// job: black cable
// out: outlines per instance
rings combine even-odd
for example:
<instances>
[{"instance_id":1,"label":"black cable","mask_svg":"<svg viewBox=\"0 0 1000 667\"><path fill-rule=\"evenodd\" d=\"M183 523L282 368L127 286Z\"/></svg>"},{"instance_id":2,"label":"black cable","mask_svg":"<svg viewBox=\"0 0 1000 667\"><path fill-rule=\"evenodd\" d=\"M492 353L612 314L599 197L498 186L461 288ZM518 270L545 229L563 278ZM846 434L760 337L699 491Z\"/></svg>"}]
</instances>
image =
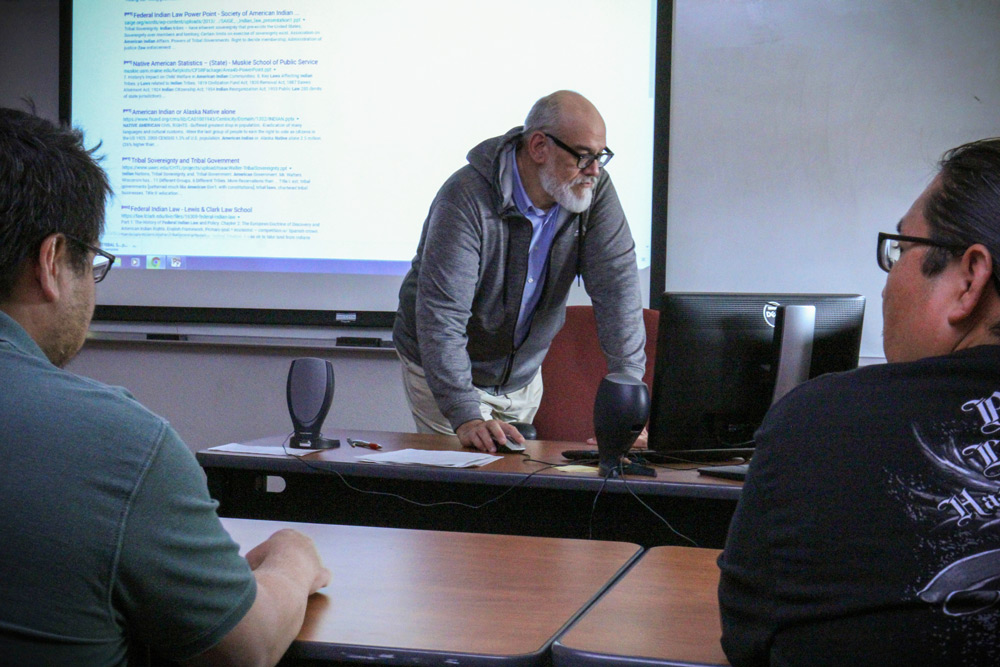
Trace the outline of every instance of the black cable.
<instances>
[{"instance_id":1,"label":"black cable","mask_svg":"<svg viewBox=\"0 0 1000 667\"><path fill-rule=\"evenodd\" d=\"M308 468L327 474L331 473L337 476L348 489L360 493L394 498L418 507L429 508L443 506L458 506L476 510L496 502L516 489L522 486L536 474L552 467L556 467L555 464L548 464L544 467L534 471L515 484L506 489L498 495L477 505L456 501L438 501L426 503L410 499L399 494L382 491L361 489L352 485L339 471L315 465L301 457L288 452L287 444L293 434L289 433L281 445L287 455L295 457ZM521 454L527 460L532 460L527 455Z\"/></svg>"},{"instance_id":2,"label":"black cable","mask_svg":"<svg viewBox=\"0 0 1000 667\"><path fill-rule=\"evenodd\" d=\"M607 483L607 482L611 475L605 476L601 485L598 490L598 491L593 500L591 512L588 524L588 539L593 539L593 528L597 502Z\"/></svg>"},{"instance_id":3,"label":"black cable","mask_svg":"<svg viewBox=\"0 0 1000 667\"><path fill-rule=\"evenodd\" d=\"M627 491L641 504L650 512L660 520L672 533L688 542L695 547L700 546L693 539L680 532L676 529L663 517L652 508L630 488L624 476L622 476L622 481Z\"/></svg>"},{"instance_id":4,"label":"black cable","mask_svg":"<svg viewBox=\"0 0 1000 667\"><path fill-rule=\"evenodd\" d=\"M694 540L675 529L665 518L658 513L643 500L629 487L624 471L624 464L622 460L619 460L617 470L618 476L621 480L626 490L646 509L656 517L667 527L669 531L696 547L700 546ZM609 474L605 476L603 482L594 499L591 512L588 535L590 539L593 539L593 526L596 509L597 501L606 485L608 480L614 475Z\"/></svg>"},{"instance_id":5,"label":"black cable","mask_svg":"<svg viewBox=\"0 0 1000 667\"><path fill-rule=\"evenodd\" d=\"M535 459L526 454L521 453L525 463L530 462L540 463L545 466L528 474L516 484L509 487L498 495L479 504L475 505L458 501L440 501L425 503L413 500L399 494L381 491L360 489L352 485L339 471L314 465L300 456L290 453L287 445L294 433L289 433L282 443L282 448L287 455L297 459L308 468L325 474L334 473L347 488L358 493L394 498L418 507L429 508L443 506L457 506L477 510L494 503L521 486L538 473L553 468L568 465L564 463L553 463ZM627 491L658 519L674 534L697 547L697 542L678 531L663 517L654 510L628 486L623 469L623 462L619 461L619 475ZM593 529L597 503L611 475L607 475L603 480L594 498L588 523L588 539L593 539Z\"/></svg>"}]
</instances>

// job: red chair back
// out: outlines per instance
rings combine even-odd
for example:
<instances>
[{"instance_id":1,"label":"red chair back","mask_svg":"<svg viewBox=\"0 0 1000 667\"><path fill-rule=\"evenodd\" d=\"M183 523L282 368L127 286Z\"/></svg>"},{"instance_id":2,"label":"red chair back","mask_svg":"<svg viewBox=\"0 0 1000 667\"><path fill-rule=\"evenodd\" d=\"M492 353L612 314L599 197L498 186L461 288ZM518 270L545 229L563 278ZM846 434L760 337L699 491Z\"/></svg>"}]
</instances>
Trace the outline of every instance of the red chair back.
<instances>
[{"instance_id":1,"label":"red chair back","mask_svg":"<svg viewBox=\"0 0 1000 667\"><path fill-rule=\"evenodd\" d=\"M544 392L538 412L533 421L540 439L582 442L594 435L593 408L599 382L608 372L607 364L597 338L596 321L592 306L568 306L565 324L554 340L542 365ZM659 315L658 311L644 308L643 315L646 332L646 372L643 379L650 388L652 383Z\"/></svg>"}]
</instances>

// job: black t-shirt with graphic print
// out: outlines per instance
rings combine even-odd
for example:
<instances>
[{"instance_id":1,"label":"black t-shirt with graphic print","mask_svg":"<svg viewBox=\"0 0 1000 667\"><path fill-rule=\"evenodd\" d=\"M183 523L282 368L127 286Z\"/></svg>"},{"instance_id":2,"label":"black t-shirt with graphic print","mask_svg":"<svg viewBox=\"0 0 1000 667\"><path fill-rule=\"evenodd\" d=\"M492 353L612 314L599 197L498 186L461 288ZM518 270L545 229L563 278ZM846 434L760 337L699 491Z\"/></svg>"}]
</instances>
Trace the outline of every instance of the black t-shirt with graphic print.
<instances>
[{"instance_id":1,"label":"black t-shirt with graphic print","mask_svg":"<svg viewBox=\"0 0 1000 667\"><path fill-rule=\"evenodd\" d=\"M946 356L906 363L871 366L847 373L824 376L798 387L771 409L756 436L757 447L719 565L723 647L733 665L1000 665L1000 346L981 346Z\"/></svg>"}]
</instances>

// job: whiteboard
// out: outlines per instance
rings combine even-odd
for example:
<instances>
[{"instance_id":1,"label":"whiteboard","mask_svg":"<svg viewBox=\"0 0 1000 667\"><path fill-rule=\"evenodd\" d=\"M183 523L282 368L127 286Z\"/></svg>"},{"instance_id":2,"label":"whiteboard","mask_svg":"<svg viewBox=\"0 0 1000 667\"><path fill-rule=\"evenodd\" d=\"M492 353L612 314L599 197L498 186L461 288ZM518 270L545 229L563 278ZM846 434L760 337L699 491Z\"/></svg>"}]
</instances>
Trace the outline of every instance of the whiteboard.
<instances>
[{"instance_id":1,"label":"whiteboard","mask_svg":"<svg viewBox=\"0 0 1000 667\"><path fill-rule=\"evenodd\" d=\"M868 299L861 357L882 357L881 292L886 275L874 263L877 231L891 231L935 173L942 152L967 141L1000 134L1000 0L675 0L672 54L666 288L671 291L808 292L859 293Z\"/></svg>"}]
</instances>

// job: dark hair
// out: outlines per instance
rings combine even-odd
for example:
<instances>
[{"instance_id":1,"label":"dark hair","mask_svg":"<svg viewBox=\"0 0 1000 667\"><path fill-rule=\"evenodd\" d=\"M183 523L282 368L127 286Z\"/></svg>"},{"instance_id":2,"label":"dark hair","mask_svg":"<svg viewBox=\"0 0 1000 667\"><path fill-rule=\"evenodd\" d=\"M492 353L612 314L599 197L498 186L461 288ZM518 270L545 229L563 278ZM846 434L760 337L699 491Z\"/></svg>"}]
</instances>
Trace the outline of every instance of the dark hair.
<instances>
[{"instance_id":1,"label":"dark hair","mask_svg":"<svg viewBox=\"0 0 1000 667\"><path fill-rule=\"evenodd\" d=\"M42 241L52 233L62 233L96 246L103 230L105 203L111 191L106 175L93 155L100 145L87 151L80 130L59 126L29 113L9 108L0 108L0 300L8 298L25 259L36 255ZM70 258L77 270L89 269L88 252L78 243L69 243Z\"/></svg>"},{"instance_id":2,"label":"dark hair","mask_svg":"<svg viewBox=\"0 0 1000 667\"><path fill-rule=\"evenodd\" d=\"M998 267L1000 260L1000 138L991 138L968 143L947 151L940 161L939 186L928 198L924 210L924 216L929 226L931 238L961 246L968 246L979 242L992 253L994 277L999 276ZM958 252L942 248L931 248L925 255L922 271L929 276L939 273Z\"/></svg>"}]
</instances>

